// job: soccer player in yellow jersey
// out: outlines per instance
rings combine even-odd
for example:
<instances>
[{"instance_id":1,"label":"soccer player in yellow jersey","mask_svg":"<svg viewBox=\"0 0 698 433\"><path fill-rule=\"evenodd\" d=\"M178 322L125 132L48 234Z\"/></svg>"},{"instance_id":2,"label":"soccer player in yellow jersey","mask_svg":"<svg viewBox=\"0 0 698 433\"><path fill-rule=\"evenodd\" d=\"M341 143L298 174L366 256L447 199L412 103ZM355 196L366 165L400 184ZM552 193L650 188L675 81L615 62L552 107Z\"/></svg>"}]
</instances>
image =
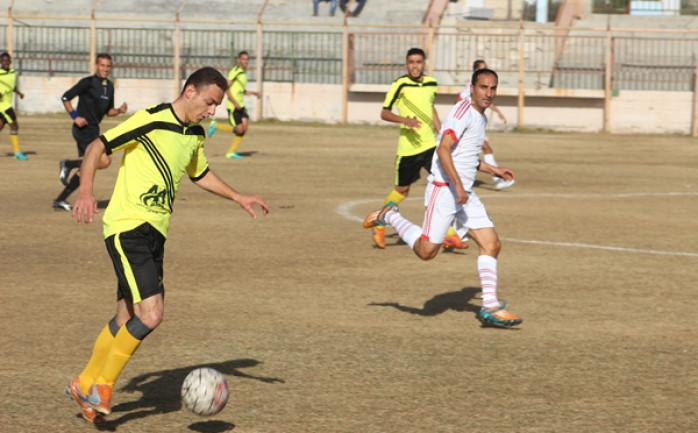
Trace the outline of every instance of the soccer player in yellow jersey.
<instances>
[{"instance_id":1,"label":"soccer player in yellow jersey","mask_svg":"<svg viewBox=\"0 0 698 433\"><path fill-rule=\"evenodd\" d=\"M227 85L225 78L215 68L205 67L195 72L188 78L180 95L174 102L157 105L137 112L126 121L102 134L87 147L81 166L79 193L72 210L73 218L79 223L90 223L98 209L93 190L94 179L102 157L116 151L124 151L113 194L103 218L103 229L106 247L114 265L118 282L116 313L97 337L90 360L80 374L71 381L66 391L79 405L86 420L95 424L103 423L110 412L113 387L120 374L145 337L161 323L164 311L163 256L173 205L181 180L185 175L202 189L236 202L253 217L258 217L253 206L258 205L266 216L270 207L257 195L241 194L228 185L210 170L203 149L205 134L200 122L211 116L222 101Z\"/></svg>"},{"instance_id":2,"label":"soccer player in yellow jersey","mask_svg":"<svg viewBox=\"0 0 698 433\"><path fill-rule=\"evenodd\" d=\"M395 164L395 186L383 203L400 203L409 195L410 185L419 180L421 168L430 171L436 143L436 132L440 130L441 123L434 105L437 86L436 79L424 74L426 55L421 48L412 48L407 51L405 67L408 73L400 77L393 82L386 96L380 119L400 124L400 133ZM385 249L385 226L371 227L373 241L378 248ZM455 232L451 231L444 241L444 247L459 248L467 248L467 244L463 243ZM397 114L391 110L397 105Z\"/></svg>"},{"instance_id":3,"label":"soccer player in yellow jersey","mask_svg":"<svg viewBox=\"0 0 698 433\"><path fill-rule=\"evenodd\" d=\"M226 90L227 100L226 105L230 125L220 125L216 121L212 121L208 129L208 135L212 136L217 129L231 132L236 135L228 151L225 156L230 159L239 159L243 157L236 152L240 144L249 127L249 116L244 104L244 95L255 95L258 99L262 96L260 92L246 90L248 80L246 71L249 64L249 55L247 51L241 51L236 58L237 64L228 74L228 89Z\"/></svg>"},{"instance_id":4,"label":"soccer player in yellow jersey","mask_svg":"<svg viewBox=\"0 0 698 433\"><path fill-rule=\"evenodd\" d=\"M26 155L20 150L18 133L19 127L12 103L13 93L16 93L22 100L25 96L17 87L17 79L16 72L11 66L11 57L9 53L3 52L0 56L0 131L4 128L5 124L10 124L10 138L13 149L13 158L23 161L28 159Z\"/></svg>"}]
</instances>

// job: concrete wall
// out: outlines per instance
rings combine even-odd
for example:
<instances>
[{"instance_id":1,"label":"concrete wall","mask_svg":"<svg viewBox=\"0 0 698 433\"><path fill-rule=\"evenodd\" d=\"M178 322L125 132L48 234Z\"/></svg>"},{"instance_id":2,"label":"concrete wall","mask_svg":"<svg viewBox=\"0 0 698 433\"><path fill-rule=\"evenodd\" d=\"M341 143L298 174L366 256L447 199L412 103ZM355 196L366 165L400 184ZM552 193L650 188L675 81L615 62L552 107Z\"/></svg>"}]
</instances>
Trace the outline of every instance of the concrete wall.
<instances>
[{"instance_id":1,"label":"concrete wall","mask_svg":"<svg viewBox=\"0 0 698 433\"><path fill-rule=\"evenodd\" d=\"M671 133L690 134L693 93L687 92L621 91L611 102L611 133ZM342 110L341 85L318 84L265 83L261 101L263 118L287 121L308 121L335 123L341 122ZM522 127L569 131L597 132L603 129L603 99L595 94L587 97L551 96L526 96ZM63 92L76 82L77 78L20 77L19 87L26 95L24 100L17 99L15 106L20 114L60 113L63 109L60 99ZM120 79L115 81L115 103L128 102L130 112L161 102L173 100L178 93L170 80L148 80ZM388 86L377 86L372 89L350 92L348 106L348 118L350 123L381 124L380 112ZM514 89L502 88L495 103L507 118L510 127L516 126L517 117L517 97ZM441 88L436 105L441 118L445 118L455 101L455 88ZM247 97L246 104L252 119L256 120L257 101L256 97ZM505 126L494 116L490 115L490 128L500 129ZM222 106L216 111L216 117L227 118L226 109ZM249 89L254 90L254 83L250 83Z\"/></svg>"}]
</instances>

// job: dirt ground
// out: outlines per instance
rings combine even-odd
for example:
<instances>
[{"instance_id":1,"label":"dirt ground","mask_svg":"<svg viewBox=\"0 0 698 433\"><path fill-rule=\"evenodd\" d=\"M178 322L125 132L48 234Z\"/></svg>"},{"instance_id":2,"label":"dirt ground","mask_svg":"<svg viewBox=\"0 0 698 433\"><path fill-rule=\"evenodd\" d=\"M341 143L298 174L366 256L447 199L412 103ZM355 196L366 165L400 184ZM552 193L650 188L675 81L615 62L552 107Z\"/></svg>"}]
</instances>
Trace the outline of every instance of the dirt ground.
<instances>
[{"instance_id":1,"label":"dirt ground","mask_svg":"<svg viewBox=\"0 0 698 433\"><path fill-rule=\"evenodd\" d=\"M434 261L421 262L391 231L385 251L375 248L359 221L380 204L391 188L396 127L343 126L254 123L240 148L244 160L227 160L223 156L232 137L220 131L206 144L211 168L241 192L258 192L273 208L268 216L254 220L234 204L206 193L185 179L177 199L165 259L166 312L163 324L145 340L115 386L114 411L104 429L119 432L353 433L470 432L678 433L698 431L698 363L696 299L698 258L698 140L688 137L526 133L490 133L499 164L516 170L517 184L499 193L485 175L476 188L504 241L499 263L499 294L524 321L518 329L483 328L475 317L481 301L476 266L477 248L440 254ZM21 116L21 144L30 161L12 160L7 128L0 135L0 219L1 307L0 324L0 432L74 432L95 430L78 418L78 408L62 391L87 361L95 337L114 312L115 277L101 237L101 219L88 226L77 226L66 212L54 211L49 204L59 191L58 160L76 155L67 116ZM201 418L181 407L178 390L187 371L205 364L226 374L232 391L228 407L215 417ZM403 214L421 225L424 178L401 207ZM97 198L107 202L117 171L117 163L97 174Z\"/></svg>"}]
</instances>

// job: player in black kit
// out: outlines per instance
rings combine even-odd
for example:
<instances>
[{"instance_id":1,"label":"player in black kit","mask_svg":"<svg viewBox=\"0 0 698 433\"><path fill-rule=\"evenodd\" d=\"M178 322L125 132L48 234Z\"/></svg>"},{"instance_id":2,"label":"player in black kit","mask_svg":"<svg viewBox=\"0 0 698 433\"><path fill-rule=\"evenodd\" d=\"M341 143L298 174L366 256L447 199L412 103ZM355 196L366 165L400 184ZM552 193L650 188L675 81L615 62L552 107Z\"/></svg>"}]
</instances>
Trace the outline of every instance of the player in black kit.
<instances>
[{"instance_id":1,"label":"player in black kit","mask_svg":"<svg viewBox=\"0 0 698 433\"><path fill-rule=\"evenodd\" d=\"M79 170L69 179L71 169L79 169L86 147L100 135L99 124L105 115L114 116L127 112L127 106L124 102L118 109L114 107L114 85L108 78L112 68L112 59L110 55L105 53L101 53L96 56L95 74L84 78L62 95L63 104L73 121L72 134L77 144L79 159L70 160L66 159L61 160L59 177L65 187L52 203L53 209L72 211L72 207L66 200L70 194L79 187ZM109 167L111 160L105 153L100 160L99 169ZM72 101L75 97L79 97L77 110L73 108Z\"/></svg>"}]
</instances>

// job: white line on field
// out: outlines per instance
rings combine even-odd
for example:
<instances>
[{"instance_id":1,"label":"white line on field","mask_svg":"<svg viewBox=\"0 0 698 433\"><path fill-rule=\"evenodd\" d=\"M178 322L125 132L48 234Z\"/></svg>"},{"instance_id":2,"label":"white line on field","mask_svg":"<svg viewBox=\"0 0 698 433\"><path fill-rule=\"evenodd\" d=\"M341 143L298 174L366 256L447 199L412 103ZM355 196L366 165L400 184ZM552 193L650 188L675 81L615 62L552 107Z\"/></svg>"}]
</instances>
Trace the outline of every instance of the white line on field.
<instances>
[{"instance_id":1,"label":"white line on field","mask_svg":"<svg viewBox=\"0 0 698 433\"><path fill-rule=\"evenodd\" d=\"M479 195L482 198L526 198L537 197L560 198L597 198L601 199L610 198L660 197L669 197L698 196L698 192L668 192L666 193L630 193L608 194L554 194L550 193L532 194L501 194ZM646 254L691 257L698 257L698 253L677 252L642 249L575 243L517 239L509 238L503 238L501 239L510 242L556 246L575 248L583 248ZM366 203L380 203L380 199L363 199L345 202L338 206L335 210L337 214L350 221L363 222L363 218L352 213L352 210L355 206ZM423 198L409 198L406 200L423 200Z\"/></svg>"}]
</instances>

